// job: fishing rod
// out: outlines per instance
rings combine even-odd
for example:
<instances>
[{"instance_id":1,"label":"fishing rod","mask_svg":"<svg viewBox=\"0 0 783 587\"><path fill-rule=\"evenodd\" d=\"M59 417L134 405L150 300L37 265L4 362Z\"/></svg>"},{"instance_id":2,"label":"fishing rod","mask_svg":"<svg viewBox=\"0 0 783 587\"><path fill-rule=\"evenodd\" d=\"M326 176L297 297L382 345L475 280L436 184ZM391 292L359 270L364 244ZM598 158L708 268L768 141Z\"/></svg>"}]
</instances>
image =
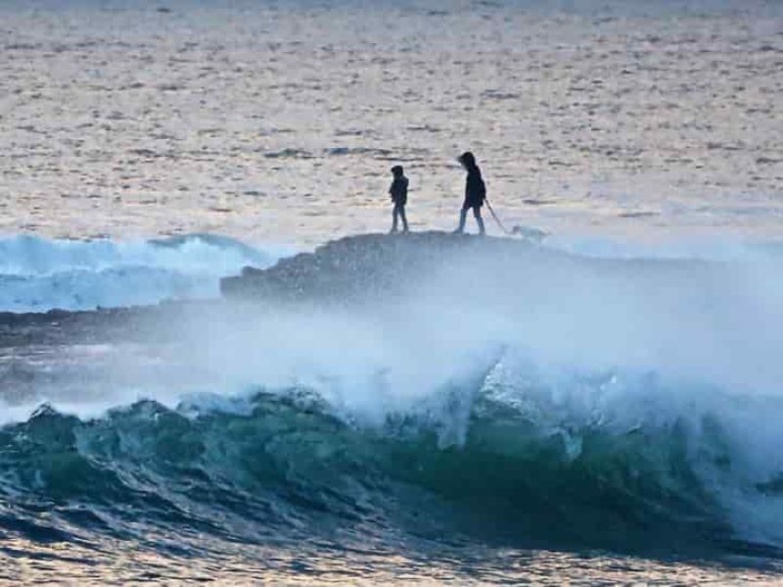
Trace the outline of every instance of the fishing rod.
<instances>
[{"instance_id":1,"label":"fishing rod","mask_svg":"<svg viewBox=\"0 0 783 587\"><path fill-rule=\"evenodd\" d=\"M512 235L513 233L508 231L502 223L500 219L492 207L488 199L485 196L485 201L490 212L492 216L496 222L503 232L504 234L508 235Z\"/></svg>"}]
</instances>

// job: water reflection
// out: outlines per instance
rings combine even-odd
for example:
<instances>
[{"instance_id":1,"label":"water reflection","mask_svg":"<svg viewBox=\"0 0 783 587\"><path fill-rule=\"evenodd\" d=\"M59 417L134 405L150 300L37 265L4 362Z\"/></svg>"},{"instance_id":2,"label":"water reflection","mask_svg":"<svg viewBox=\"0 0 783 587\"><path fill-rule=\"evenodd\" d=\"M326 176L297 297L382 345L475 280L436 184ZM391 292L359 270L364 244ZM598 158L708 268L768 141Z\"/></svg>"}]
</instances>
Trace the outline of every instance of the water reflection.
<instances>
[{"instance_id":1,"label":"water reflection","mask_svg":"<svg viewBox=\"0 0 783 587\"><path fill-rule=\"evenodd\" d=\"M34 584L48 582L105 585L135 582L212 582L236 585L256 583L262 580L271 584L304 585L463 584L515 584L531 582L544 585L641 583L655 585L716 583L721 584L771 584L783 577L783 565L776 561L748 557L729 561L660 561L601 553L578 553L537 550L496 549L473 546L402 553L383 548L347 549L335 544L321 543L272 547L205 540L200 546L209 552L185 549L179 554L161 552L135 541L102 540L97 543L35 543L19 537L4 536L0 549L0 581L4 584Z\"/></svg>"}]
</instances>

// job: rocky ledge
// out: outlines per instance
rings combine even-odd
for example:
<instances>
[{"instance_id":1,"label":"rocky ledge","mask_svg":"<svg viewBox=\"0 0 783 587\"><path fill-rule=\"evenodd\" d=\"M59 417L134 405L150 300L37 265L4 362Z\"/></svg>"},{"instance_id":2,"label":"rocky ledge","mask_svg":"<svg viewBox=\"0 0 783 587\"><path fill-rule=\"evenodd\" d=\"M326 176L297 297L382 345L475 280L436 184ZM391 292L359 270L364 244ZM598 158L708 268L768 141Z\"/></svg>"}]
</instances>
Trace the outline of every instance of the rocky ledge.
<instances>
[{"instance_id":1,"label":"rocky ledge","mask_svg":"<svg viewBox=\"0 0 783 587\"><path fill-rule=\"evenodd\" d=\"M373 234L353 236L330 242L310 252L283 259L269 269L245 268L239 276L224 278L221 282L221 293L226 299L255 300L341 302L356 302L377 300L405 290L438 271L451 266L469 267L480 258L484 261L491 259L496 261L530 254L532 247L529 243L516 239L472 236L438 232L423 232L391 235Z\"/></svg>"},{"instance_id":2,"label":"rocky ledge","mask_svg":"<svg viewBox=\"0 0 783 587\"><path fill-rule=\"evenodd\" d=\"M344 306L373 305L389 301L405 303L420 299L432 304L493 303L507 304L511 298L525 297L530 303L544 304L555 293L568 292L575 300L584 295L613 295L624 292L632 297L643 292L656 292L661 299L673 296L672 304L690 296L695 299L704 295L704 283L720 290L730 291L736 277L725 263L694 260L659 259L605 259L585 257L536 245L528 239L484 237L437 232L424 232L396 235L369 234L346 237L326 244L313 251L286 258L267 269L245 268L240 275L221 279L221 290L224 301L295 303Z\"/></svg>"}]
</instances>

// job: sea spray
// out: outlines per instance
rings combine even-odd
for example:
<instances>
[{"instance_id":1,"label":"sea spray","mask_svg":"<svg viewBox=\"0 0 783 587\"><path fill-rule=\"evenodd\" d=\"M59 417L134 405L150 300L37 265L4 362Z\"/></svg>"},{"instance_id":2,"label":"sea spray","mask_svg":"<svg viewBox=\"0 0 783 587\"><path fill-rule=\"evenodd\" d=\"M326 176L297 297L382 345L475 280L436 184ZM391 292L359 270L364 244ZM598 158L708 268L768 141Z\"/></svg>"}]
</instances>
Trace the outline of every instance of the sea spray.
<instances>
[{"instance_id":1,"label":"sea spray","mask_svg":"<svg viewBox=\"0 0 783 587\"><path fill-rule=\"evenodd\" d=\"M780 331L780 298L775 296L778 274L766 272L754 262L591 260L519 245L499 251L492 242L442 257L425 271L411 264L395 267L397 283L366 299L341 298L341 274L332 266L310 299L264 298L187 308L157 327L169 337L154 365L126 352L90 378L104 383L115 407L95 415L95 395L84 397L76 386L41 411L2 428L2 487L14 519L28 519L28 510L53 505L50 528L87 533L98 518L117 533L166 542L170 529L183 524L221 543L230 537L263 542L271 533L296 541L302 529L328 540L339 536L466 536L513 546L598 547L639 551L729 551L759 547L780 548L779 432L772 424L780 418L779 365L770 346ZM360 279L384 284L355 257L342 264ZM74 523L74 501L91 513L92 522ZM419 241L394 241L394 253ZM118 386L117 371L136 375ZM296 262L320 264L319 253ZM372 253L383 262L383 247Z\"/></svg>"}]
</instances>

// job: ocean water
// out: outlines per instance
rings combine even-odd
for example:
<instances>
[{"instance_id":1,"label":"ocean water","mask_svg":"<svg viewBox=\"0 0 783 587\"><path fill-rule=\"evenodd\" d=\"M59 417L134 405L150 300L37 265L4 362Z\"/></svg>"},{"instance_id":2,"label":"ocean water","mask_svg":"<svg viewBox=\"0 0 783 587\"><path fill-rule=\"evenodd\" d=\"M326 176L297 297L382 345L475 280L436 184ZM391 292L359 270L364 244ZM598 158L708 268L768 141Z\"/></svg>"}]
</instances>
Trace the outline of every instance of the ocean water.
<instances>
[{"instance_id":1,"label":"ocean water","mask_svg":"<svg viewBox=\"0 0 783 587\"><path fill-rule=\"evenodd\" d=\"M0 229L9 234L24 230L55 237L145 237L164 234L219 233L252 242L317 243L345 234L388 228L387 192L392 164L403 163L411 180L409 216L417 229L454 227L464 179L455 157L464 150L474 150L487 180L490 198L508 225L531 224L558 233L666 239L673 234L774 238L780 234L783 157L781 110L781 4L762 0L551 1L518 0L483 2L434 0L317 2L308 0L208 2L37 1L0 3L0 123L2 147Z\"/></svg>"},{"instance_id":2,"label":"ocean water","mask_svg":"<svg viewBox=\"0 0 783 587\"><path fill-rule=\"evenodd\" d=\"M694 2L377 1L143 2L43 0L0 4L0 583L441 584L776 584L783 579L783 366L782 127L779 103L783 81L783 8L776 2L717 0ZM454 227L464 179L454 157L473 149L484 172L493 206L506 225L535 227L549 234L522 258L477 256L412 279L407 293L367 306L218 304L219 280L346 235L389 229L389 166L404 163L412 185L408 215L415 231ZM551 250L567 253L567 264L550 264Z\"/></svg>"}]
</instances>

